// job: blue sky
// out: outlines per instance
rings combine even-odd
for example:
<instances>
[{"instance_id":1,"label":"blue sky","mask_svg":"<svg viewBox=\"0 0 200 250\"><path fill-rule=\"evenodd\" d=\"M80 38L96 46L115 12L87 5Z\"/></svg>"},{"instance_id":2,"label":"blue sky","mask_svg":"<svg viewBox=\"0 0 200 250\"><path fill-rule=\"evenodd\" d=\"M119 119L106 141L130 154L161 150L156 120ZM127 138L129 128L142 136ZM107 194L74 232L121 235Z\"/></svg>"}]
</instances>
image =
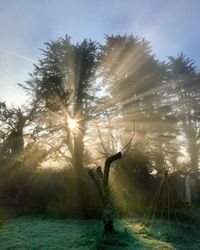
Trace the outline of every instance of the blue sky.
<instances>
[{"instance_id":1,"label":"blue sky","mask_svg":"<svg viewBox=\"0 0 200 250\"><path fill-rule=\"evenodd\" d=\"M25 94L17 85L18 82L23 83L28 77L28 73L32 73L33 65L41 55L39 48L44 47L43 43L63 36L67 34L71 35L72 41L77 42L86 38L90 38L99 42L104 42L104 34L117 34L132 33L144 37L151 42L152 50L160 60L166 60L168 55L175 55L183 51L185 55L195 60L197 66L200 66L200 34L199 30L200 24L200 17L199 13L200 5L200 0L103 0L4 0L0 0L0 100L6 100L7 103L22 104L25 100Z\"/></svg>"}]
</instances>

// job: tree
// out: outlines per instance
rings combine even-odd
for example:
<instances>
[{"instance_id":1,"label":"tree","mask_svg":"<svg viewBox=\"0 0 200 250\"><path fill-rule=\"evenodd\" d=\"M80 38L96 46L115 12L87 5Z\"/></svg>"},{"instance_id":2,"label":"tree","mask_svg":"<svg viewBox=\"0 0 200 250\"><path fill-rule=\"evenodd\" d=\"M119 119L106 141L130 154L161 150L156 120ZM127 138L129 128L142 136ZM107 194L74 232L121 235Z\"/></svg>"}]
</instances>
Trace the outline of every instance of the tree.
<instances>
[{"instance_id":1,"label":"tree","mask_svg":"<svg viewBox=\"0 0 200 250\"><path fill-rule=\"evenodd\" d=\"M200 81L198 72L194 64L194 61L186 57L182 54L175 57L169 57L170 60L169 65L169 71L170 75L169 79L169 83L171 91L168 91L168 98L171 103L173 107L173 111L183 135L186 139L186 147L188 151L190 159L190 165L191 169L194 173L198 173L199 152L199 148L200 130L199 131L200 119L199 109L200 101L199 103L200 97L199 91L200 89Z\"/></svg>"},{"instance_id":2,"label":"tree","mask_svg":"<svg viewBox=\"0 0 200 250\"><path fill-rule=\"evenodd\" d=\"M111 97L107 104L108 109L115 108L116 113L112 116L118 117L116 124L124 128L124 136L127 136L127 131L131 128L133 120L135 121L136 132L136 136L135 136L141 150L150 154L155 166L157 165L155 160L158 148L164 159L162 166L163 168L164 162L171 160L173 152L175 152L176 143L175 142L176 138L175 133L177 132L176 121L172 112L172 107L166 103L166 99L163 99L163 94L168 86L167 84L168 74L167 70L168 68L167 64L159 62L152 53L151 48L148 41L132 35L117 36L106 36L106 42L102 49L102 62L101 67L102 77L106 87Z\"/></svg>"},{"instance_id":3,"label":"tree","mask_svg":"<svg viewBox=\"0 0 200 250\"><path fill-rule=\"evenodd\" d=\"M101 167L97 167L96 172L94 169L90 169L89 173L92 178L97 186L97 187L102 198L103 204L103 218L104 232L106 233L110 233L114 231L113 220L113 207L110 195L109 184L109 175L111 164L116 161L122 158L122 154L123 153L119 152L115 154L108 157L107 158L105 162L104 168L104 172L102 172Z\"/></svg>"},{"instance_id":4,"label":"tree","mask_svg":"<svg viewBox=\"0 0 200 250\"><path fill-rule=\"evenodd\" d=\"M40 116L41 109L37 106L37 100L33 100L28 106L19 108L12 107L8 108L4 102L0 102L0 158L3 162L2 165L14 165L20 162L27 166L29 170L33 170L35 168L46 158L52 153L60 148L60 144L55 145L51 145L51 148L47 149L41 147L40 144L44 144L44 140L42 137L40 142L35 140L35 137L38 132L38 128L34 125L38 120L38 116Z\"/></svg>"},{"instance_id":5,"label":"tree","mask_svg":"<svg viewBox=\"0 0 200 250\"><path fill-rule=\"evenodd\" d=\"M37 97L46 111L46 125L57 131L57 135L56 139L62 141L65 152L66 154L66 148L71 157L71 163L78 174L83 166L84 143L83 141L86 130L87 129L86 124L89 119L91 119L95 103L95 92L96 88L95 84L97 63L98 63L98 47L96 43L90 40L85 40L80 44L71 44L70 37L66 36L65 38L61 38L56 41L52 41L49 43L45 43L46 49L42 50L43 56L38 65L35 65L35 69L29 81L23 86L28 92Z\"/></svg>"},{"instance_id":6,"label":"tree","mask_svg":"<svg viewBox=\"0 0 200 250\"><path fill-rule=\"evenodd\" d=\"M91 168L88 172L91 177L95 183L98 189L103 205L103 214L102 218L103 220L104 232L107 233L112 233L114 230L113 220L114 216L113 202L112 201L109 180L110 171L112 166L111 165L115 163L118 160L125 156L129 149L132 143L134 136L134 131L128 135L130 136L129 140L123 148L116 153L114 150L116 151L115 146L116 139L112 131L108 128L108 132L111 137L112 138L108 138L108 141L110 145L111 143L111 147L106 145L101 133L99 129L99 127L97 127L99 133L99 137L101 144L103 156L105 159L103 171L102 170L101 166L99 166L95 168Z\"/></svg>"},{"instance_id":7,"label":"tree","mask_svg":"<svg viewBox=\"0 0 200 250\"><path fill-rule=\"evenodd\" d=\"M23 131L27 117L25 117L20 109L11 108L7 108L6 104L4 103L0 103L0 109L1 135L0 156L1 159L7 159L11 158L16 159L21 159L22 155L23 155L24 145Z\"/></svg>"}]
</instances>

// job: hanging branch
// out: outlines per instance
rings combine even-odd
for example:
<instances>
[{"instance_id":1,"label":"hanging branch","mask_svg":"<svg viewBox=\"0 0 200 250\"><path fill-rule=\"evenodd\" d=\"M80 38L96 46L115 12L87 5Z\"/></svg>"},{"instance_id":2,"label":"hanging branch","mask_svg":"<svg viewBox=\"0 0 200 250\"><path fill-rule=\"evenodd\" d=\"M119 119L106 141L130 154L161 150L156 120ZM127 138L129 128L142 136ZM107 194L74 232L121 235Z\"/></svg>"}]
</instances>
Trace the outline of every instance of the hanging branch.
<instances>
[{"instance_id":1,"label":"hanging branch","mask_svg":"<svg viewBox=\"0 0 200 250\"><path fill-rule=\"evenodd\" d=\"M106 109L106 115L109 125L110 126L106 126L107 129L113 141L113 144L116 143L115 144L116 148L117 146L117 142L114 136L113 135L112 131L111 130L111 123L108 115L108 111ZM114 145L113 145L113 149L114 149Z\"/></svg>"},{"instance_id":2,"label":"hanging branch","mask_svg":"<svg viewBox=\"0 0 200 250\"><path fill-rule=\"evenodd\" d=\"M122 155L123 153L123 157L125 157L127 153L130 148L130 147L135 135L135 122L134 120L133 127L131 134L131 137L127 144L121 149L121 152L123 152Z\"/></svg>"},{"instance_id":3,"label":"hanging branch","mask_svg":"<svg viewBox=\"0 0 200 250\"><path fill-rule=\"evenodd\" d=\"M107 158L109 155L109 154L105 145L104 145L101 133L99 128L97 125L97 129L100 140L101 145L104 151L104 154Z\"/></svg>"}]
</instances>

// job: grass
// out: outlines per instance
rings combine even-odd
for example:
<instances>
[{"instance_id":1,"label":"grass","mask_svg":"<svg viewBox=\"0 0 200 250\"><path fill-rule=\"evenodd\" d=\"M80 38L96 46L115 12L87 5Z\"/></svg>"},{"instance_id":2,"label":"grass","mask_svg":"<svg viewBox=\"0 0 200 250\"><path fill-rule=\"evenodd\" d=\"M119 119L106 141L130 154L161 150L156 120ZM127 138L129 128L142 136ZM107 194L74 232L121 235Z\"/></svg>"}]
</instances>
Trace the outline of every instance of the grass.
<instances>
[{"instance_id":1,"label":"grass","mask_svg":"<svg viewBox=\"0 0 200 250\"><path fill-rule=\"evenodd\" d=\"M117 233L106 235L102 235L101 220L63 220L44 218L23 217L14 219L8 220L6 224L0 228L0 250L15 249L23 250L27 249L32 250L43 249L52 250L75 249L80 250L95 249L99 250L142 249L200 249L200 239L199 237L200 229L191 224L170 222L163 220L156 220L154 224L150 226L145 226L140 223L141 219L139 217L119 219L114 222L117 229Z\"/></svg>"}]
</instances>

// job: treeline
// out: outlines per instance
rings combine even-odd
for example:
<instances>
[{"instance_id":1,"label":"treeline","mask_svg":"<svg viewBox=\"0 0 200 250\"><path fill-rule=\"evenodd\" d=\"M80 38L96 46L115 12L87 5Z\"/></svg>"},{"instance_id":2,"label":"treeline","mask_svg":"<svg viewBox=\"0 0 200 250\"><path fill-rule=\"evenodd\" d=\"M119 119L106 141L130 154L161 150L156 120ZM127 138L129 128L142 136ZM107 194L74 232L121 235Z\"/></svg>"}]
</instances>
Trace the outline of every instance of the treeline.
<instances>
[{"instance_id":1,"label":"treeline","mask_svg":"<svg viewBox=\"0 0 200 250\"><path fill-rule=\"evenodd\" d=\"M10 208L14 214L47 213L61 216L86 217L94 216L100 213L102 205L95 186L87 173L89 167L102 165L105 158L121 150L127 143L134 133L134 139L127 155L128 162L124 158L120 163L113 167L113 179L115 188L113 192L116 203L121 204L129 200L128 210L136 210L141 211L150 202L149 198L156 190L160 176L166 170L171 174L180 177L189 174L196 176L198 172L200 133L200 73L194 62L181 54L174 57L168 57L168 62L161 62L153 55L148 41L131 35L119 36L105 36L105 43L101 44L87 39L81 43L73 44L69 36L45 44L41 57L29 78L25 83L20 85L27 93L29 98L26 104L21 107L7 107L4 101L0 103L0 141L1 203L3 207ZM134 200L139 202L137 207L132 206ZM125 194L122 190L128 190L128 200ZM138 153L140 161L136 160Z\"/></svg>"}]
</instances>

